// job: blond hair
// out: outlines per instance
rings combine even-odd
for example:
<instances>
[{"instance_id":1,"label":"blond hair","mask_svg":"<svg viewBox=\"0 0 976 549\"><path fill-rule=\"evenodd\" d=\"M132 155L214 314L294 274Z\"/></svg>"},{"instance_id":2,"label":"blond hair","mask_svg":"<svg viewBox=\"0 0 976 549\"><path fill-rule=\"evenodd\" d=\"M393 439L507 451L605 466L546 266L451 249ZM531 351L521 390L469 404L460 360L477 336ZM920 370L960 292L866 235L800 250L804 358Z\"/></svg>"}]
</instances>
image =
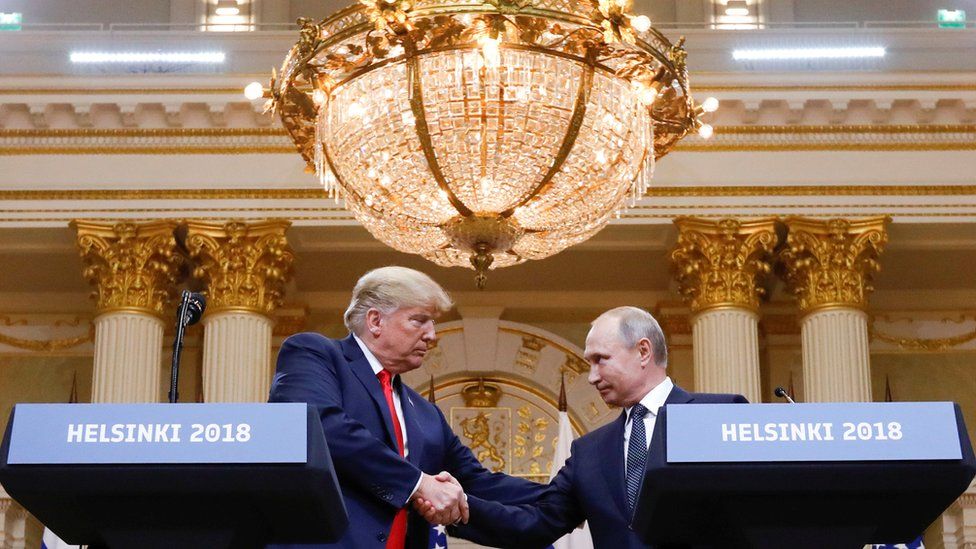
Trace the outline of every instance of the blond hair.
<instances>
[{"instance_id":1,"label":"blond hair","mask_svg":"<svg viewBox=\"0 0 976 549\"><path fill-rule=\"evenodd\" d=\"M352 333L361 334L365 327L365 317L368 310L374 308L386 314L405 307L433 307L443 314L453 306L453 302L445 290L426 274L412 269L396 266L388 266L369 271L358 280L353 290L351 302L344 314L344 324Z\"/></svg>"}]
</instances>

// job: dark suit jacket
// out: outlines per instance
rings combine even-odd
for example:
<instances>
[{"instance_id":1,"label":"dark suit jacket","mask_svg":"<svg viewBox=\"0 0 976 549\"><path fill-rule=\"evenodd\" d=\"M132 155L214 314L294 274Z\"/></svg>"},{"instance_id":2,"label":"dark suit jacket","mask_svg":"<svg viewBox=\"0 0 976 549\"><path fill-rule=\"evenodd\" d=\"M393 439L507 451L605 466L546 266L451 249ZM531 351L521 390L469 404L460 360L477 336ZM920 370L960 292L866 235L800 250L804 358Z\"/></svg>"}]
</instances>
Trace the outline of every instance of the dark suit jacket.
<instances>
[{"instance_id":1,"label":"dark suit jacket","mask_svg":"<svg viewBox=\"0 0 976 549\"><path fill-rule=\"evenodd\" d=\"M521 503L536 500L545 489L544 485L487 471L453 432L439 409L411 389L397 382L407 437L408 456L405 460L396 450L389 410L380 384L361 349L351 335L341 340L333 340L316 333L301 333L288 338L281 347L270 393L270 402L305 402L319 407L322 425L349 515L349 529L338 543L322 547L364 548L384 546L395 512L406 505L422 471L433 475L445 469L461 482L467 494L508 503ZM408 521L407 548L428 548L429 524L411 510Z\"/></svg>"},{"instance_id":2,"label":"dark suit jacket","mask_svg":"<svg viewBox=\"0 0 976 549\"><path fill-rule=\"evenodd\" d=\"M469 525L456 529L455 534L485 545L504 547L545 547L587 519L595 548L647 548L630 528L631 515L627 510L623 440L625 417L623 413L618 419L575 440L571 448L571 456L536 503L528 505L508 506L474 497L470 498L471 518ZM746 399L740 395L722 394L688 393L675 385L664 404L697 403L746 403Z\"/></svg>"}]
</instances>

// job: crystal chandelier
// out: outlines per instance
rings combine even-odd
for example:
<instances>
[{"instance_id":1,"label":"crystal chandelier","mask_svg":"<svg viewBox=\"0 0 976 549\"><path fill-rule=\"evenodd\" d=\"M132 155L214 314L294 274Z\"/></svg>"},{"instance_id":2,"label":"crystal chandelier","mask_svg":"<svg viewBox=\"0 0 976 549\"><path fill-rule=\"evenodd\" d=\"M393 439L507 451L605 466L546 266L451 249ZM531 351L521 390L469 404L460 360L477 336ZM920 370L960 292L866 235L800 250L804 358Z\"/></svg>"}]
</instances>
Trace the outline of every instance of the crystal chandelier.
<instances>
[{"instance_id":1,"label":"crystal chandelier","mask_svg":"<svg viewBox=\"0 0 976 549\"><path fill-rule=\"evenodd\" d=\"M483 287L487 270L550 256L595 234L616 214L644 194L656 161L693 129L707 137L712 129L698 117L716 106L712 99L699 106L690 98L683 39L672 45L644 16L631 15L628 0L363 0L318 23L300 18L301 36L270 83L268 106L278 114L302 156L330 194L342 202L375 237L397 250L418 254L443 266L474 267L479 287Z\"/></svg>"}]
</instances>

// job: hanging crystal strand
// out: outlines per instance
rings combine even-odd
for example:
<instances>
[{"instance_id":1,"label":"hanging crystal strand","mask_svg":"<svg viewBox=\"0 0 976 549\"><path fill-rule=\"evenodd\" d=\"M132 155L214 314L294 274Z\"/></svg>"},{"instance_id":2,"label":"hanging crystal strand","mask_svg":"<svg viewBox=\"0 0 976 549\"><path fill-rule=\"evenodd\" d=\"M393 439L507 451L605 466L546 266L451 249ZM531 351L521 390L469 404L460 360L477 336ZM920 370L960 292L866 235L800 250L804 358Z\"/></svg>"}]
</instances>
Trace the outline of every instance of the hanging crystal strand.
<instances>
[{"instance_id":1,"label":"hanging crystal strand","mask_svg":"<svg viewBox=\"0 0 976 549\"><path fill-rule=\"evenodd\" d=\"M330 186L327 180L326 174L328 170L326 163L324 151L325 131L326 126L325 121L326 114L324 108L320 108L316 120L314 143L314 168L321 184L327 193Z\"/></svg>"}]
</instances>

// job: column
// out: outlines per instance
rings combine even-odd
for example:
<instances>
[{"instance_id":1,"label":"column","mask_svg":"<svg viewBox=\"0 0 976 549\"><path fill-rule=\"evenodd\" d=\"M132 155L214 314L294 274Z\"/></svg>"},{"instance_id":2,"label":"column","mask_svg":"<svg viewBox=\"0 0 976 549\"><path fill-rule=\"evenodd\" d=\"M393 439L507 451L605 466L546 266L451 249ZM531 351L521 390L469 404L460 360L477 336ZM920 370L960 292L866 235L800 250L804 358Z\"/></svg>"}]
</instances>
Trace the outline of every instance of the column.
<instances>
[{"instance_id":1,"label":"column","mask_svg":"<svg viewBox=\"0 0 976 549\"><path fill-rule=\"evenodd\" d=\"M43 533L43 527L38 520L15 501L0 486L0 546L4 549L32 549L40 547Z\"/></svg>"},{"instance_id":2,"label":"column","mask_svg":"<svg viewBox=\"0 0 976 549\"><path fill-rule=\"evenodd\" d=\"M928 531L926 546L935 549L970 549L976 546L976 479L970 486L943 514Z\"/></svg>"},{"instance_id":3,"label":"column","mask_svg":"<svg viewBox=\"0 0 976 549\"><path fill-rule=\"evenodd\" d=\"M677 244L671 255L680 292L692 312L695 390L705 392L729 392L743 394L752 402L761 402L758 338L759 301L765 291L760 284L762 277L770 271L768 259L777 241L774 217L747 221L728 219L716 221L683 217L674 220L679 232Z\"/></svg>"},{"instance_id":4,"label":"column","mask_svg":"<svg viewBox=\"0 0 976 549\"><path fill-rule=\"evenodd\" d=\"M83 275L94 288L93 295L96 305L92 402L157 402L160 397L161 362L164 324L168 305L174 298L184 259L178 252L173 232L177 225L174 221L157 221L139 224L75 221L70 224L77 234L77 241L84 266Z\"/></svg>"},{"instance_id":5,"label":"column","mask_svg":"<svg viewBox=\"0 0 976 549\"><path fill-rule=\"evenodd\" d=\"M273 220L254 223L233 222L213 224L193 221L188 222L186 245L191 256L196 262L194 277L206 282L208 306L204 316L203 371L203 393L205 402L265 402L268 396L271 374L272 313L282 304L285 283L290 277L294 257L285 237L285 231L291 224L286 220Z\"/></svg>"},{"instance_id":6,"label":"column","mask_svg":"<svg viewBox=\"0 0 976 549\"><path fill-rule=\"evenodd\" d=\"M788 290L796 297L800 314L805 400L811 402L829 402L836 401L867 402L872 400L870 378L867 304L873 275L880 269L878 258L887 241L886 225L889 219L884 216L857 220L835 219L824 220L796 217L784 219L789 231L785 246L779 256Z\"/></svg>"}]
</instances>

